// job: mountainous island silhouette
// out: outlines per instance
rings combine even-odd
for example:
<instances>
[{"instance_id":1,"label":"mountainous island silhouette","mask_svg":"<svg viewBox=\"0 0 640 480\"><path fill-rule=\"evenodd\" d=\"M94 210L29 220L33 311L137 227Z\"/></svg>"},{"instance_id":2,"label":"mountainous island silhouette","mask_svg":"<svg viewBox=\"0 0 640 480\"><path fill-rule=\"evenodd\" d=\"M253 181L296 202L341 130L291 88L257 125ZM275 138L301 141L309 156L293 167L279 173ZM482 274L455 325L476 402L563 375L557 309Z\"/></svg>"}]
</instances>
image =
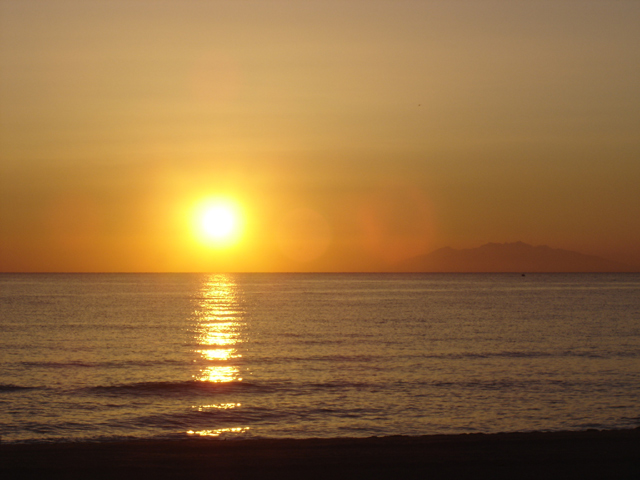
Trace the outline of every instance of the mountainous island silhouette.
<instances>
[{"instance_id":1,"label":"mountainous island silhouette","mask_svg":"<svg viewBox=\"0 0 640 480\"><path fill-rule=\"evenodd\" d=\"M399 271L410 272L514 272L520 273L537 272L624 272L635 271L630 267L620 263L595 256L583 254L573 251L552 248L546 245L534 246L521 242L512 243L488 243L477 248L465 249L442 248L428 254L419 256L403 261L399 266Z\"/></svg>"}]
</instances>

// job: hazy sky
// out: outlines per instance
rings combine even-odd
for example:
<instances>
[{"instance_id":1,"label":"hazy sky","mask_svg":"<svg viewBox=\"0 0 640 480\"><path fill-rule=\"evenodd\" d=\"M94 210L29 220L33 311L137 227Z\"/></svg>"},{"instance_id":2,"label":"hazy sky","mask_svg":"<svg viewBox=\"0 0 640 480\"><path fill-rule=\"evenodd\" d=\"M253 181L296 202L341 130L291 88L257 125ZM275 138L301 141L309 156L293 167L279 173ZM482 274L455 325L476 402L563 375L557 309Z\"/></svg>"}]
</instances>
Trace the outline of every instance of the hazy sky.
<instances>
[{"instance_id":1,"label":"hazy sky","mask_svg":"<svg viewBox=\"0 0 640 480\"><path fill-rule=\"evenodd\" d=\"M524 242L576 250L640 266L640 2L635 0L473 1L177 1L58 1L0 0L0 271L341 271L392 270L394 262L443 247L466 248L489 242ZM224 248L205 243L198 232L196 212L210 198L222 198L237 205L241 225L239 242Z\"/></svg>"}]
</instances>

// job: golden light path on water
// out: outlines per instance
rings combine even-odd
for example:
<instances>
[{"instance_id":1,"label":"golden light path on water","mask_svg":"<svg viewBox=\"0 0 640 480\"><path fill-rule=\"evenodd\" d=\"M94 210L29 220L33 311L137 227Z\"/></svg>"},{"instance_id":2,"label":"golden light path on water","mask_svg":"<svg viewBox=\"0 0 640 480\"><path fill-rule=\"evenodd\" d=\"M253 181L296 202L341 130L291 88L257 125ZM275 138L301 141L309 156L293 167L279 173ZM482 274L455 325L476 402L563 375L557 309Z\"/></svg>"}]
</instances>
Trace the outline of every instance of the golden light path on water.
<instances>
[{"instance_id":1,"label":"golden light path on water","mask_svg":"<svg viewBox=\"0 0 640 480\"><path fill-rule=\"evenodd\" d=\"M191 435L206 436L211 436L216 437L221 435L225 433L242 433L247 431L251 428L247 427L237 427L233 428L225 428L213 430L202 430L196 431L190 430L186 432Z\"/></svg>"},{"instance_id":2,"label":"golden light path on water","mask_svg":"<svg viewBox=\"0 0 640 480\"><path fill-rule=\"evenodd\" d=\"M198 373L193 375L194 379L202 382L221 383L238 382L242 380L237 362L242 356L238 348L242 341L241 336L244 314L240 302L241 293L237 285L229 275L215 274L207 277L202 286L199 296L200 300L198 308L194 313L197 320L195 328L195 351L207 364ZM226 433L238 434L247 431L250 427L233 427L227 428L192 430L187 431L188 435L211 436L219 436ZM240 407L241 403L222 403L209 405L196 405L191 408L200 412L231 409Z\"/></svg>"}]
</instances>

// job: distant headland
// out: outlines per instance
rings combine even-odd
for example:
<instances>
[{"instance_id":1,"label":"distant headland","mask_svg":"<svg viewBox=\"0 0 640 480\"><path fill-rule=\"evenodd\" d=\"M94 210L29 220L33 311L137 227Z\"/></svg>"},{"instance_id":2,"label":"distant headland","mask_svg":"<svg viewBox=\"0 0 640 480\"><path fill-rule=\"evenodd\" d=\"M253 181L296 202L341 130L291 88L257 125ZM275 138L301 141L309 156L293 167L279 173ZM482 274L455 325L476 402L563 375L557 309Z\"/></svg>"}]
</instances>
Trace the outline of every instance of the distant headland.
<instances>
[{"instance_id":1,"label":"distant headland","mask_svg":"<svg viewBox=\"0 0 640 480\"><path fill-rule=\"evenodd\" d=\"M465 249L442 248L428 254L411 258L402 262L398 266L398 271L409 272L517 272L521 273L534 272L629 272L638 270L627 265L595 256L583 254L573 251L552 248L546 245L534 246L521 242L511 243L488 243L477 248Z\"/></svg>"}]
</instances>

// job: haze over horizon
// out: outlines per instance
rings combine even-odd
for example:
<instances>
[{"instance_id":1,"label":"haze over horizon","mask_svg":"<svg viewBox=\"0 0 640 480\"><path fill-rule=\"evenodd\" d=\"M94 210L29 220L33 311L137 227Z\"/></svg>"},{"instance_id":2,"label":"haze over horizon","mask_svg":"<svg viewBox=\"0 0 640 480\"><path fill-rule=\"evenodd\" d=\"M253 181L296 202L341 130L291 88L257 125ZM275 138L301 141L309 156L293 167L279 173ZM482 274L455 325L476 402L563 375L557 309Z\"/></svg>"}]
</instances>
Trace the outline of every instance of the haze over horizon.
<instances>
[{"instance_id":1,"label":"haze over horizon","mask_svg":"<svg viewBox=\"0 0 640 480\"><path fill-rule=\"evenodd\" d=\"M156 1L0 0L0 272L277 271L387 271L402 262L446 247L465 250L489 243L523 242L598 256L640 269L640 1L399 1Z\"/></svg>"}]
</instances>

